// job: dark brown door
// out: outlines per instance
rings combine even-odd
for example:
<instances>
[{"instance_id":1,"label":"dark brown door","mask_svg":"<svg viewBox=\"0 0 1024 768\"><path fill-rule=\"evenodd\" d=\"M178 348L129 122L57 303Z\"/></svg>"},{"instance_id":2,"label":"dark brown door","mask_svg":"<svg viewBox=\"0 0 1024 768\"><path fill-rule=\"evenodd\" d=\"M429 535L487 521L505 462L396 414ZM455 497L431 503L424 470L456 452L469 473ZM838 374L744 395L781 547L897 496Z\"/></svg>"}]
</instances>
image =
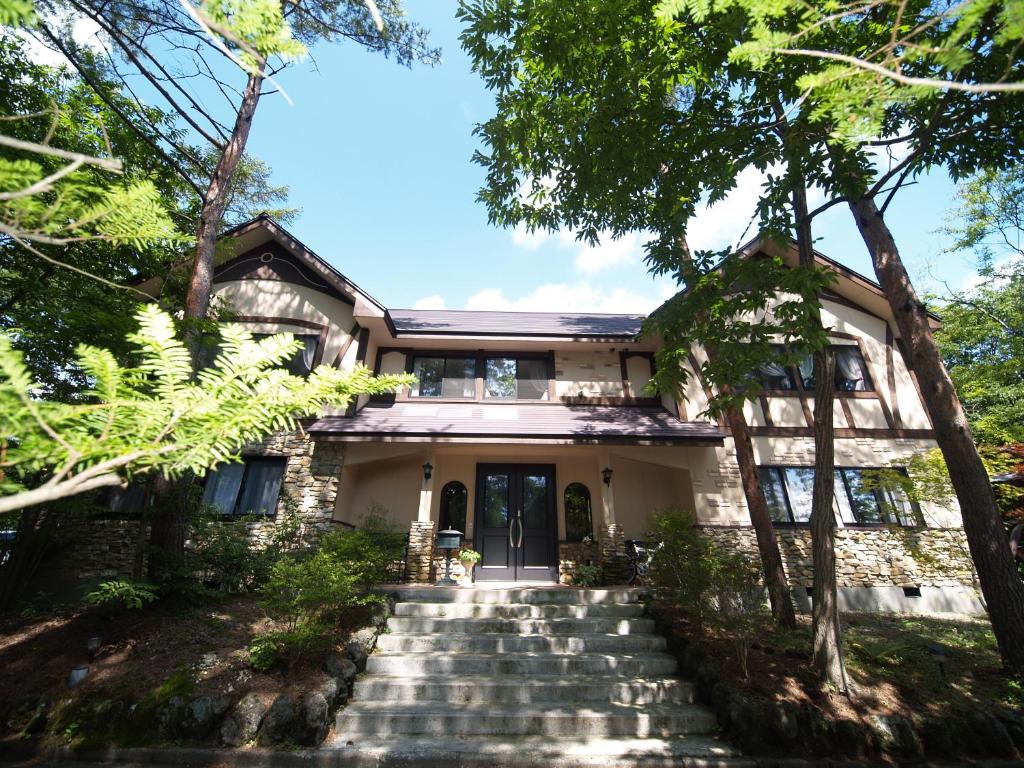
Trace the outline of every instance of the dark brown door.
<instances>
[{"instance_id":1,"label":"dark brown door","mask_svg":"<svg viewBox=\"0 0 1024 768\"><path fill-rule=\"evenodd\" d=\"M482 556L477 572L478 580L520 580L557 581L557 527L555 507L555 479L553 465L495 464L478 464L476 510L476 544Z\"/></svg>"}]
</instances>

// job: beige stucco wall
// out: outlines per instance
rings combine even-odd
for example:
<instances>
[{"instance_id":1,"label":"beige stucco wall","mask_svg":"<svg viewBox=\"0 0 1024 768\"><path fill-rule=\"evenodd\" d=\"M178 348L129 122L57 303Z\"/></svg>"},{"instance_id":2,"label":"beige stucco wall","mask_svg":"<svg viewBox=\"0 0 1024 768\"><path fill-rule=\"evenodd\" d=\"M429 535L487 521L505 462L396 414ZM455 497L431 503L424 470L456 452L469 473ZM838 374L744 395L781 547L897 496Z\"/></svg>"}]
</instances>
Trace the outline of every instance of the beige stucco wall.
<instances>
[{"instance_id":1,"label":"beige stucco wall","mask_svg":"<svg viewBox=\"0 0 1024 768\"><path fill-rule=\"evenodd\" d=\"M556 393L557 397L580 396L623 396L621 366L618 354L602 350L596 350L588 352L555 352L556 380Z\"/></svg>"},{"instance_id":2,"label":"beige stucco wall","mask_svg":"<svg viewBox=\"0 0 1024 768\"><path fill-rule=\"evenodd\" d=\"M289 318L328 325L329 329L322 361L331 365L348 338L348 333L353 324L352 306L317 290L308 287L282 281L254 279L216 283L213 288L215 295L230 302L232 310L241 316L255 316ZM281 330L310 333L311 329L279 324L255 323L246 325L256 332L273 332Z\"/></svg>"}]
</instances>

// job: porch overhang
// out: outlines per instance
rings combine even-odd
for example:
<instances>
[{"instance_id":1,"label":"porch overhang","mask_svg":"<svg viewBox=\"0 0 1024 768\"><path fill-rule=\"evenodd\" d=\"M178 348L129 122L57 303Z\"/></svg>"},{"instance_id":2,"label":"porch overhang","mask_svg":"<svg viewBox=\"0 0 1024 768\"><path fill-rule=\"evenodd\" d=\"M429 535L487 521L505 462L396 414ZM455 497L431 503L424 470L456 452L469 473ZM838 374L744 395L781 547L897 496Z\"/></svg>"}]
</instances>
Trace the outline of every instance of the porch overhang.
<instances>
[{"instance_id":1,"label":"porch overhang","mask_svg":"<svg viewBox=\"0 0 1024 768\"><path fill-rule=\"evenodd\" d=\"M682 421L663 408L632 406L572 406L555 403L504 404L470 403L420 403L400 402L385 406L367 406L352 416L327 416L308 426L307 431L318 439L354 441L443 443L496 443L576 445L714 446L723 444L725 435L717 425L706 422Z\"/></svg>"}]
</instances>

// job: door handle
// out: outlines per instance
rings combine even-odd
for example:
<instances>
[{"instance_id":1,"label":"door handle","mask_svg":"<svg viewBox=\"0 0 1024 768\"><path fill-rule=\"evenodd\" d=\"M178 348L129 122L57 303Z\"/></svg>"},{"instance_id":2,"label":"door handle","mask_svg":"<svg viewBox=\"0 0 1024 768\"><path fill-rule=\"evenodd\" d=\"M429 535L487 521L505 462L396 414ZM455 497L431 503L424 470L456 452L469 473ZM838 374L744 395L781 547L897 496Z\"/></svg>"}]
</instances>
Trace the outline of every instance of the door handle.
<instances>
[{"instance_id":1,"label":"door handle","mask_svg":"<svg viewBox=\"0 0 1024 768\"><path fill-rule=\"evenodd\" d=\"M513 538L513 531L516 520L516 518L513 518L509 525L508 531L509 541L509 548L513 549L516 548Z\"/></svg>"},{"instance_id":2,"label":"door handle","mask_svg":"<svg viewBox=\"0 0 1024 768\"><path fill-rule=\"evenodd\" d=\"M517 510L517 514L516 521L518 524L518 539L516 544L516 548L521 548L523 539L523 529L522 514L521 510Z\"/></svg>"}]
</instances>

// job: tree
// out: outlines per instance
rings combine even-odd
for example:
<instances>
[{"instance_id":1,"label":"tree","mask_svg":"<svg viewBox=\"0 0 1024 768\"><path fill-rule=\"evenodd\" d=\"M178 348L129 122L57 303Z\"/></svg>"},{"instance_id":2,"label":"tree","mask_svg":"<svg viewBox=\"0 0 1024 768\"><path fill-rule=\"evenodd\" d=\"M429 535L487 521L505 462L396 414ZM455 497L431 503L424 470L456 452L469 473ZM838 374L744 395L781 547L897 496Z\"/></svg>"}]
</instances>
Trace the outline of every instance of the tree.
<instances>
[{"instance_id":1,"label":"tree","mask_svg":"<svg viewBox=\"0 0 1024 768\"><path fill-rule=\"evenodd\" d=\"M996 501L966 417L936 344L926 308L912 285L884 214L895 194L913 176L931 167L942 166L955 178L965 178L984 168L1005 168L1019 162L1023 149L1019 131L1024 115L1022 99L984 87L991 83L1020 81L1022 63L1017 54L1020 30L1012 7L1001 17L1001 5L980 1L970 7L984 11L961 25L951 21L943 6L923 3L880 4L861 14L842 15L826 24L817 23L813 12L794 14L792 4L764 4L754 0L722 0L710 3L664 4L662 16L668 26L684 22L671 18L677 9L691 22L734 30L735 44L728 56L730 66L748 64L777 79L779 88L787 91L791 107L807 115L808 123L828 135L826 172L830 199L816 213L836 204L847 204L864 241L906 347L958 497L968 541L1002 657L1014 674L1024 678L1024 589L1004 540ZM857 76L856 83L838 73L827 59L791 55L765 47L765 40L789 40L798 35L804 48L856 56L865 51L881 51L902 29L917 30L914 44L939 51L948 46L952 29L959 49L956 58L915 55L899 63L908 75L981 87L894 87L892 78ZM889 168L877 169L868 151L880 147L890 152ZM803 72L794 71L793 60L804 62Z\"/></svg>"},{"instance_id":2,"label":"tree","mask_svg":"<svg viewBox=\"0 0 1024 768\"><path fill-rule=\"evenodd\" d=\"M240 448L276 430L293 428L297 417L319 414L325 406L345 407L353 396L391 392L410 381L407 375L374 377L364 366L346 372L323 364L302 379L277 366L297 351L301 345L288 333L257 340L240 326L225 326L222 335L222 351L212 365L194 377L188 352L177 336L172 318L150 303L138 312L139 330L128 339L136 347L139 363L134 367L122 367L108 350L84 344L77 349L79 364L94 384L83 402L68 404L39 399L21 356L6 336L0 336L0 514L50 502L99 488L120 485L137 476L157 471L170 479L188 471L201 476L214 465L235 459Z\"/></svg>"},{"instance_id":3,"label":"tree","mask_svg":"<svg viewBox=\"0 0 1024 768\"><path fill-rule=\"evenodd\" d=\"M720 71L732 39L728 33L696 25L664 27L655 23L645 2L588 5L484 0L461 5L460 16L468 24L461 40L488 86L496 92L498 115L477 129L488 149L475 157L487 170L487 186L479 193L493 223L549 228L568 227L585 240L618 236L630 230L654 232L646 247L652 271L674 276L684 289L654 314L646 330L664 337L656 379L660 389L676 394L695 346L709 351L697 373L717 388L711 412L726 414L737 444L739 463L775 614L785 624L791 612L778 546L756 477L747 429L738 408L761 391L751 372L779 355L776 345L783 341L787 360L825 346L827 337L813 308L828 278L815 268L788 269L777 259L752 260L731 252L691 254L686 245L686 226L703 194L713 202L730 191L741 168L789 162L794 175L775 179L757 211L765 232L783 236L791 230L793 184L817 180L813 173L821 143L803 144L777 119L778 91L771 82L760 80L756 94L738 93ZM762 311L769 298L786 295L770 311Z\"/></svg>"}]
</instances>

